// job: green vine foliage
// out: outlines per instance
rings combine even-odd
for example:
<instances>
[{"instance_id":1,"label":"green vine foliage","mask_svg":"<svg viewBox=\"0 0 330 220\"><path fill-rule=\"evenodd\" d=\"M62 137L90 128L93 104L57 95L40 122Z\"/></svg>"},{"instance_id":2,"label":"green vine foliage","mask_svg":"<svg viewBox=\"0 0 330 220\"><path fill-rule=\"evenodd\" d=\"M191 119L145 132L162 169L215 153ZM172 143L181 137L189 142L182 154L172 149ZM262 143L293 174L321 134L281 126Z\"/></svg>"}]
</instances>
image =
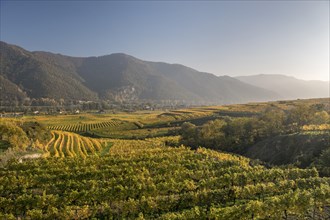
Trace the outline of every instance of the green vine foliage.
<instances>
[{"instance_id":1,"label":"green vine foliage","mask_svg":"<svg viewBox=\"0 0 330 220\"><path fill-rule=\"evenodd\" d=\"M119 141L115 142L107 156L98 156L58 158L53 157L22 162L12 161L0 170L0 219L149 219L301 219L305 218L324 219L329 218L330 192L330 178L320 178L316 169L280 168L268 169L259 165L252 166L248 158L201 148L193 150L183 146L174 148L165 146L162 139L147 139L149 140Z\"/></svg>"}]
</instances>

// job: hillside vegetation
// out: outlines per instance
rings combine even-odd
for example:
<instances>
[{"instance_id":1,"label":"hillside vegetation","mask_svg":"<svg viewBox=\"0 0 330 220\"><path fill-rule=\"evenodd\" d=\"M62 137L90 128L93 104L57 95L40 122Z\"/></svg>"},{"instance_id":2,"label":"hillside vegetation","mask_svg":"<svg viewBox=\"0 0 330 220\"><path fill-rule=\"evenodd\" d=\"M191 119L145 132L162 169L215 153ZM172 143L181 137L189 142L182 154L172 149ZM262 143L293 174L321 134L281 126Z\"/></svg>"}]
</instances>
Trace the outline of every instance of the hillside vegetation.
<instances>
[{"instance_id":1,"label":"hillside vegetation","mask_svg":"<svg viewBox=\"0 0 330 220\"><path fill-rule=\"evenodd\" d=\"M22 101L26 97L39 99L44 98L55 99L60 103L66 100L69 105L70 101L87 100L96 100L100 99L121 102L145 101L177 103L204 104L214 103L218 104L273 100L279 97L276 93L244 83L236 79L226 76L216 76L212 74L199 72L193 69L180 65L143 61L125 54L114 54L97 57L78 58L44 52L30 52L19 47L0 42L1 52L0 56L1 64L0 70L1 82L5 89L0 96L2 102L12 106L9 97Z\"/></svg>"},{"instance_id":2,"label":"hillside vegetation","mask_svg":"<svg viewBox=\"0 0 330 220\"><path fill-rule=\"evenodd\" d=\"M70 115L37 115L25 116L19 119L6 118L0 119L0 219L215 219L226 220L249 219L328 219L330 215L330 188L329 99L313 99L236 105L196 107L188 109L176 109L168 111L141 111L130 113L119 112L97 113L86 113Z\"/></svg>"},{"instance_id":3,"label":"hillside vegetation","mask_svg":"<svg viewBox=\"0 0 330 220\"><path fill-rule=\"evenodd\" d=\"M178 64L144 61L128 55L119 53L96 57L73 57L45 52L31 52L17 46L8 44L4 42L0 42L1 51L0 56L1 65L0 70L0 84L2 89L0 100L7 106L27 104L32 105L64 105L69 105L80 100L101 102L108 101L119 103L151 102L168 103L172 105L187 104L220 104L243 103L254 101L264 101L285 99L327 97L329 93L328 82L316 81L306 81L280 75L264 75L236 77L218 76L208 73L200 72L191 68Z\"/></svg>"},{"instance_id":4,"label":"hillside vegetation","mask_svg":"<svg viewBox=\"0 0 330 220\"><path fill-rule=\"evenodd\" d=\"M231 117L225 116L220 119L209 121L201 126L197 126L188 122L181 125L181 143L194 148L201 146L224 151L237 153L243 155L266 162L273 165L285 165L294 164L302 168L310 166L318 166L318 164L326 164L324 156L330 147L330 123L329 110L328 106L320 104L311 104L301 103L289 109L282 109L277 106L270 106L266 108L258 114L248 116L243 114L237 117ZM330 176L329 167L324 167L320 170L323 175Z\"/></svg>"},{"instance_id":5,"label":"hillside vegetation","mask_svg":"<svg viewBox=\"0 0 330 220\"><path fill-rule=\"evenodd\" d=\"M0 55L1 67L0 65L1 84L4 84L6 90L1 91L1 95L0 97L2 102L8 104L16 99L20 99L25 97L34 98L45 98L85 100L95 100L98 96L83 84L83 80L75 71L75 67L62 56L53 54L49 57L45 53L44 56L29 52L19 47L0 42L1 51ZM10 93L7 93L7 87L14 87L18 88L15 93L12 88ZM8 99L9 96L15 99Z\"/></svg>"},{"instance_id":6,"label":"hillside vegetation","mask_svg":"<svg viewBox=\"0 0 330 220\"><path fill-rule=\"evenodd\" d=\"M251 158L259 159L270 163L275 165L292 164L305 168L312 164L318 164L318 159L329 147L330 142L329 141L330 135L329 131L313 131L311 132L305 132L290 134L280 135L273 137L268 138L255 144L248 149L245 155Z\"/></svg>"},{"instance_id":7,"label":"hillside vegetation","mask_svg":"<svg viewBox=\"0 0 330 220\"><path fill-rule=\"evenodd\" d=\"M76 157L76 156L85 158L86 156L91 154L94 155L101 151L105 147L106 143L102 141L91 138L83 137L73 133L68 132L56 131L52 131L52 137L50 141L42 148L47 153L43 156L66 157Z\"/></svg>"},{"instance_id":8,"label":"hillside vegetation","mask_svg":"<svg viewBox=\"0 0 330 220\"><path fill-rule=\"evenodd\" d=\"M13 162L0 170L0 179L1 185L0 196L1 218L12 219L18 218L45 219L80 219L87 218L114 219L133 218L146 219L247 219L252 218L263 219L268 218L275 219L286 218L328 218L327 208L330 196L329 178L319 178L316 169L267 169L261 166L250 166L247 158L213 151L201 148L193 151L185 147L172 148L165 146L161 139L150 140L143 141L120 141L112 147L109 156L98 157L92 156L82 159L76 157L59 159L55 158L43 159L21 163Z\"/></svg>"}]
</instances>

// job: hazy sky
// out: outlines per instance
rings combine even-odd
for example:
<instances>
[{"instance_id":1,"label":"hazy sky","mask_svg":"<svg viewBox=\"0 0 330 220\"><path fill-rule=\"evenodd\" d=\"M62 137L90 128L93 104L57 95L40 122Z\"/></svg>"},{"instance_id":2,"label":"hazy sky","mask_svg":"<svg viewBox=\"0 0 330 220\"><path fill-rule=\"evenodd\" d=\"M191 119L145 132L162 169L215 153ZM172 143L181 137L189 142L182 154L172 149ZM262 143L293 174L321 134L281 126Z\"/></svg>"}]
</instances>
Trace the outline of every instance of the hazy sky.
<instances>
[{"instance_id":1,"label":"hazy sky","mask_svg":"<svg viewBox=\"0 0 330 220\"><path fill-rule=\"evenodd\" d=\"M183 64L201 71L209 72L219 75L228 75L232 76L258 74L285 74L304 79L314 79L329 80L329 1L190 1L162 1L156 2L144 1L128 1L124 2L105 1L6 1L1 0L1 17L0 37L2 41L21 46L29 50L41 50L75 56L97 56L119 52L127 53L143 60L160 61Z\"/></svg>"}]
</instances>

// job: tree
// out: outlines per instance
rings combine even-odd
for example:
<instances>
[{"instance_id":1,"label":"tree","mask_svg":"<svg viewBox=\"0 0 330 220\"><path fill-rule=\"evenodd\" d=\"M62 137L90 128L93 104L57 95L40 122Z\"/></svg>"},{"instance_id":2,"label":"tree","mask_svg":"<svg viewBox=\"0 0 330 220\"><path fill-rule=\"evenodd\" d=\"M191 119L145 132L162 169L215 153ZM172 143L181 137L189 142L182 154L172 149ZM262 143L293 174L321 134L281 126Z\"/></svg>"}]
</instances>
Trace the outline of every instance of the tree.
<instances>
[{"instance_id":1,"label":"tree","mask_svg":"<svg viewBox=\"0 0 330 220\"><path fill-rule=\"evenodd\" d=\"M321 165L326 167L330 167L330 148L328 148L322 152L320 158L319 157L320 163Z\"/></svg>"},{"instance_id":2,"label":"tree","mask_svg":"<svg viewBox=\"0 0 330 220\"><path fill-rule=\"evenodd\" d=\"M180 142L185 145L193 148L197 148L198 147L198 143L197 130L195 125L191 123L187 122L186 122L182 124L181 129L181 138Z\"/></svg>"},{"instance_id":3,"label":"tree","mask_svg":"<svg viewBox=\"0 0 330 220\"><path fill-rule=\"evenodd\" d=\"M283 132L284 128L285 114L282 110L278 109L275 109L271 108L272 109L267 109L261 116L260 118L261 122L261 131L264 136L271 136Z\"/></svg>"},{"instance_id":4,"label":"tree","mask_svg":"<svg viewBox=\"0 0 330 220\"><path fill-rule=\"evenodd\" d=\"M213 120L215 121L210 121L203 125L199 133L199 137L201 141L204 144L200 144L204 147L216 148L220 148L220 150L223 146L225 135L222 130L223 128L226 124L223 120Z\"/></svg>"},{"instance_id":5,"label":"tree","mask_svg":"<svg viewBox=\"0 0 330 220\"><path fill-rule=\"evenodd\" d=\"M329 118L330 120L329 114L325 111L319 111L321 112L317 112L315 113L313 118L311 122L314 124L323 124L330 123Z\"/></svg>"},{"instance_id":6,"label":"tree","mask_svg":"<svg viewBox=\"0 0 330 220\"><path fill-rule=\"evenodd\" d=\"M287 119L287 123L292 126L293 130L299 130L300 127L304 125L309 124L312 120L314 116L315 112L316 111L312 108L304 104L301 104L294 108L290 111Z\"/></svg>"},{"instance_id":7,"label":"tree","mask_svg":"<svg viewBox=\"0 0 330 220\"><path fill-rule=\"evenodd\" d=\"M23 130L23 129L11 122L0 122L0 140L8 141L12 147L17 148L25 149L29 144L29 140L26 134Z\"/></svg>"},{"instance_id":8,"label":"tree","mask_svg":"<svg viewBox=\"0 0 330 220\"><path fill-rule=\"evenodd\" d=\"M225 144L227 149L226 150L232 151L236 151L241 147L254 143L255 139L257 135L258 120L254 118L239 118L228 121L227 124L223 127L223 131L225 134Z\"/></svg>"}]
</instances>

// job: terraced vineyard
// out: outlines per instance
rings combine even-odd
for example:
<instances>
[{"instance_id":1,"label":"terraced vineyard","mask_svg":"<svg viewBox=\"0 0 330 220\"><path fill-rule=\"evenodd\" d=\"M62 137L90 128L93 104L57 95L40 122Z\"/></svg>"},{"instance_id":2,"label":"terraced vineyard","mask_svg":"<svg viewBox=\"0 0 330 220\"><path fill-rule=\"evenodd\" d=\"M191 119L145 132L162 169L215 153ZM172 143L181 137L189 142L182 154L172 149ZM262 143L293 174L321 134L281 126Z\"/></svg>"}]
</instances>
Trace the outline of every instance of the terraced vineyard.
<instances>
[{"instance_id":1,"label":"terraced vineyard","mask_svg":"<svg viewBox=\"0 0 330 220\"><path fill-rule=\"evenodd\" d=\"M5 167L0 169L0 180L1 184L0 197L0 219L9 219L137 219L224 219L325 219L329 218L330 195L329 178L319 178L316 169L300 169L296 168L282 169L278 168L268 169L262 166L251 166L249 159L242 157L201 148L194 151L183 146L174 148L165 146L165 142L172 141L166 138L128 141L116 140L110 150L110 155L101 157L90 156L83 159L78 157L39 159L22 163L12 162ZM60 138L55 141L62 142Z\"/></svg>"},{"instance_id":2,"label":"terraced vineyard","mask_svg":"<svg viewBox=\"0 0 330 220\"><path fill-rule=\"evenodd\" d=\"M167 117L175 120L186 120L196 118L205 117L213 114L214 112L201 109L190 109L188 110L174 110L160 114L158 117L161 118Z\"/></svg>"},{"instance_id":3,"label":"terraced vineyard","mask_svg":"<svg viewBox=\"0 0 330 220\"><path fill-rule=\"evenodd\" d=\"M310 120L297 124L305 114L298 116L293 105L286 102L274 103L206 107L160 112L145 112L71 115L33 116L40 124L33 122L23 123L31 118L18 119L13 123L3 123L2 132L2 144L7 144L7 139L14 144L22 140L28 143L35 141L29 148L35 147L33 153L41 158L11 157L0 168L0 219L165 219L215 219L219 220L278 219L292 220L305 219L330 219L330 184L328 136L329 126L325 105L317 105L317 110L311 110ZM242 148L248 157L259 159L258 161L234 154L220 152L232 149L236 154ZM277 163L272 161L266 166L259 165L267 161L268 154L271 159L278 158L280 167L268 168ZM95 139L78 135L88 130L90 135L103 138ZM44 151L46 158L41 157L40 148ZM9 157L16 148L8 150ZM48 126L52 129L51 134L44 126ZM314 116L322 116L314 120ZM264 111L270 106L270 111ZM302 164L301 168L294 166ZM282 113L279 109L287 110Z\"/></svg>"},{"instance_id":4,"label":"terraced vineyard","mask_svg":"<svg viewBox=\"0 0 330 220\"><path fill-rule=\"evenodd\" d=\"M52 131L52 137L50 141L43 149L46 153L45 156L64 157L74 157L76 156L84 158L88 155L94 155L98 152L105 146L105 142L103 142L97 139L89 138L81 136L77 134L68 132L60 131Z\"/></svg>"},{"instance_id":5,"label":"terraced vineyard","mask_svg":"<svg viewBox=\"0 0 330 220\"><path fill-rule=\"evenodd\" d=\"M322 124L320 125L304 125L302 128L302 130L307 131L330 131L330 124Z\"/></svg>"},{"instance_id":6,"label":"terraced vineyard","mask_svg":"<svg viewBox=\"0 0 330 220\"><path fill-rule=\"evenodd\" d=\"M48 126L48 129L53 130L58 130L74 132L84 132L93 130L98 129L110 127L114 127L119 125L123 121L115 120L110 120L112 121L107 121L96 123L75 124L70 124L58 125Z\"/></svg>"}]
</instances>

